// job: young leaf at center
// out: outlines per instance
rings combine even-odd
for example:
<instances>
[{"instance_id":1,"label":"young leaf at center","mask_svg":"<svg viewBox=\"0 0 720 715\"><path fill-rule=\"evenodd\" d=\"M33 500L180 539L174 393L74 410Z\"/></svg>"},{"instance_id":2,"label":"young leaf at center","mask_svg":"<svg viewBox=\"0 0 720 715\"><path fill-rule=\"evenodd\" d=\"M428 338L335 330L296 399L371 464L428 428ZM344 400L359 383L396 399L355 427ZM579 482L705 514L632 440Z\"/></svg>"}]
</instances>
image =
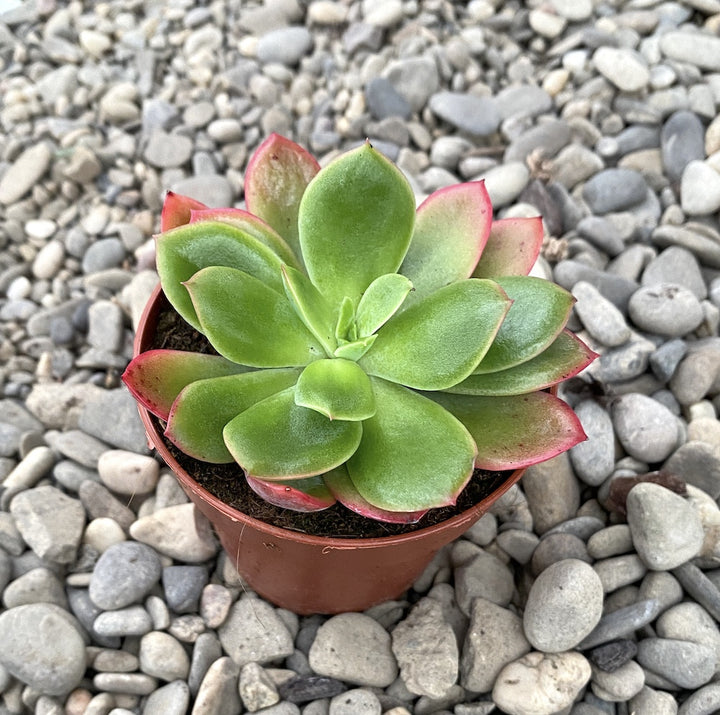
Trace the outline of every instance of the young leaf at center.
<instances>
[{"instance_id":1,"label":"young leaf at center","mask_svg":"<svg viewBox=\"0 0 720 715\"><path fill-rule=\"evenodd\" d=\"M337 419L355 421L367 419L375 413L375 403L370 379L364 371L353 361L335 358L314 361L304 369L297 383L295 395L296 404L319 412L331 420Z\"/></svg>"},{"instance_id":2,"label":"young leaf at center","mask_svg":"<svg viewBox=\"0 0 720 715\"><path fill-rule=\"evenodd\" d=\"M370 285L361 298L357 309L356 318L358 337L365 337L374 333L395 314L413 287L409 279L399 274L386 274L375 279Z\"/></svg>"}]
</instances>

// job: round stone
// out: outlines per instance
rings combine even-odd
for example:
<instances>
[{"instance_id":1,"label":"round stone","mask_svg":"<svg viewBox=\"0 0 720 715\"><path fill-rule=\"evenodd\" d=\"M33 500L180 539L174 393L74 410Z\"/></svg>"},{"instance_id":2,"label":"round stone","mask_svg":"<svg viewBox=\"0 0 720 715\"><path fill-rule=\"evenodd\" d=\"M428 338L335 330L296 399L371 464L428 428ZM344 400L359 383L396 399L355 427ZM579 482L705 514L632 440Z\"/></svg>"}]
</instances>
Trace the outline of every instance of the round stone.
<instances>
[{"instance_id":1,"label":"round stone","mask_svg":"<svg viewBox=\"0 0 720 715\"><path fill-rule=\"evenodd\" d=\"M168 682L187 679L190 666L189 657L181 643L169 634L161 631L153 631L142 636L140 643L139 656L140 668L144 673Z\"/></svg>"},{"instance_id":2,"label":"round stone","mask_svg":"<svg viewBox=\"0 0 720 715\"><path fill-rule=\"evenodd\" d=\"M318 674L343 680L357 685L375 687L386 687L397 678L398 667L391 648L391 638L385 629L376 621L369 616L359 613L347 613L332 617L319 628L308 655L310 666Z\"/></svg>"},{"instance_id":3,"label":"round stone","mask_svg":"<svg viewBox=\"0 0 720 715\"><path fill-rule=\"evenodd\" d=\"M702 547L704 539L704 534L700 517L696 509L684 498L659 485L645 482L638 484L630 490L627 499L627 517L636 551L646 565L653 570L669 570L682 564L696 556Z\"/></svg>"},{"instance_id":4,"label":"round stone","mask_svg":"<svg viewBox=\"0 0 720 715\"><path fill-rule=\"evenodd\" d=\"M0 614L0 664L13 676L39 693L58 696L67 694L81 683L86 667L85 644L81 634L82 628L75 618L65 610L55 605L39 603L18 606L7 610Z\"/></svg>"},{"instance_id":5,"label":"round stone","mask_svg":"<svg viewBox=\"0 0 720 715\"><path fill-rule=\"evenodd\" d=\"M553 564L543 571L534 582L528 595L523 621L526 637L535 648L544 652L562 652L573 648L587 636L597 624L602 614L603 602L603 586L597 574L589 564L577 559L566 559Z\"/></svg>"},{"instance_id":6,"label":"round stone","mask_svg":"<svg viewBox=\"0 0 720 715\"><path fill-rule=\"evenodd\" d=\"M629 393L619 397L612 406L612 417L615 433L628 455L650 464L660 462L668 457L676 447L678 439L678 428L676 418L668 408L652 398L639 393Z\"/></svg>"},{"instance_id":7,"label":"round stone","mask_svg":"<svg viewBox=\"0 0 720 715\"><path fill-rule=\"evenodd\" d=\"M130 452L126 450L108 450L101 455L97 463L98 473L103 484L115 493L124 495L147 494L155 488L159 477L159 463L151 457Z\"/></svg>"},{"instance_id":8,"label":"round stone","mask_svg":"<svg viewBox=\"0 0 720 715\"><path fill-rule=\"evenodd\" d=\"M109 547L98 560L90 580L89 593L91 600L100 608L110 610L118 609L141 601L159 580L162 570L160 559L155 550L141 543L128 541L115 544Z\"/></svg>"}]
</instances>

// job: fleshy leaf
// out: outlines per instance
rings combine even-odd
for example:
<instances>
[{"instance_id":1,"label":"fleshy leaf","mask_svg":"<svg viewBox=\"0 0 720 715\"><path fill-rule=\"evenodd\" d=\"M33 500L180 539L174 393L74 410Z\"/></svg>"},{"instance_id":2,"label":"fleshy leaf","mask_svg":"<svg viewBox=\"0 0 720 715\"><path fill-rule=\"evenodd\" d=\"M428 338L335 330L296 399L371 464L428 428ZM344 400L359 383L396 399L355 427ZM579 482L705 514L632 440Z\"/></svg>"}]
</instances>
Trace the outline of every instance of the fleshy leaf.
<instances>
[{"instance_id":1,"label":"fleshy leaf","mask_svg":"<svg viewBox=\"0 0 720 715\"><path fill-rule=\"evenodd\" d=\"M382 275L396 272L403 260L411 238L414 223L415 201L411 187L401 172L380 153L366 144L341 156L322 169L308 186L302 199L298 216L300 243L308 274L313 282L333 306L338 306L346 295L356 304L373 279Z\"/></svg>"},{"instance_id":2,"label":"fleshy leaf","mask_svg":"<svg viewBox=\"0 0 720 715\"><path fill-rule=\"evenodd\" d=\"M298 234L298 211L301 200L308 184L321 168L313 156L297 144L273 132L259 147L249 161L246 172L244 189L246 205L249 211L264 220L282 236L297 256L301 256Z\"/></svg>"},{"instance_id":3,"label":"fleshy leaf","mask_svg":"<svg viewBox=\"0 0 720 715\"><path fill-rule=\"evenodd\" d=\"M509 299L497 284L490 280L467 279L441 288L395 316L378 331L375 343L360 361L360 365L370 374L414 388L426 390L445 389L467 378L491 345L510 307Z\"/></svg>"},{"instance_id":4,"label":"fleshy leaf","mask_svg":"<svg viewBox=\"0 0 720 715\"><path fill-rule=\"evenodd\" d=\"M386 274L375 279L367 289L360 300L356 314L358 337L363 337L373 334L395 314L413 287L409 279L399 274Z\"/></svg>"},{"instance_id":5,"label":"fleshy leaf","mask_svg":"<svg viewBox=\"0 0 720 715\"><path fill-rule=\"evenodd\" d=\"M355 320L355 308L352 300L346 297L340 304L335 330L335 335L337 340L353 341L357 339Z\"/></svg>"},{"instance_id":6,"label":"fleshy leaf","mask_svg":"<svg viewBox=\"0 0 720 715\"><path fill-rule=\"evenodd\" d=\"M573 296L566 290L551 282L540 278L521 276L510 276L496 279L498 284L504 289L513 303L492 345L474 371L475 375L504 370L527 361L539 354L551 344L565 326L574 302Z\"/></svg>"},{"instance_id":7,"label":"fleshy leaf","mask_svg":"<svg viewBox=\"0 0 720 715\"><path fill-rule=\"evenodd\" d=\"M391 511L381 509L372 505L360 495L349 476L346 467L343 465L323 475L323 479L335 498L350 510L367 518L389 523L410 524L417 523L428 511L424 510L407 512Z\"/></svg>"},{"instance_id":8,"label":"fleshy leaf","mask_svg":"<svg viewBox=\"0 0 720 715\"><path fill-rule=\"evenodd\" d=\"M362 423L328 419L316 411L296 405L294 398L294 387L261 401L240 414L227 424L224 430L225 442L234 458L251 476L269 480L300 478L322 474L345 462L356 450L363 432Z\"/></svg>"},{"instance_id":9,"label":"fleshy leaf","mask_svg":"<svg viewBox=\"0 0 720 715\"><path fill-rule=\"evenodd\" d=\"M284 294L281 276L282 261L275 252L248 233L225 223L210 221L205 221L186 225L156 237L156 263L165 295L178 313L195 328L200 330L200 323L191 300L183 284L202 268L213 266L231 267L248 273L280 293Z\"/></svg>"},{"instance_id":10,"label":"fleshy leaf","mask_svg":"<svg viewBox=\"0 0 720 715\"><path fill-rule=\"evenodd\" d=\"M369 377L355 362L342 359L325 359L315 361L304 369L297 383L295 394L296 404L319 412L332 420L336 419L358 421L371 417L375 412L375 402Z\"/></svg>"},{"instance_id":11,"label":"fleshy leaf","mask_svg":"<svg viewBox=\"0 0 720 715\"><path fill-rule=\"evenodd\" d=\"M235 227L249 234L274 251L282 261L294 267L301 267L298 259L286 241L268 224L257 216L238 208L209 208L191 211L190 223L195 223L199 221L218 221Z\"/></svg>"},{"instance_id":12,"label":"fleshy leaf","mask_svg":"<svg viewBox=\"0 0 720 715\"><path fill-rule=\"evenodd\" d=\"M161 213L161 231L164 232L186 224L190 222L192 211L201 210L208 208L204 204L192 198L169 191L166 194Z\"/></svg>"},{"instance_id":13,"label":"fleshy leaf","mask_svg":"<svg viewBox=\"0 0 720 715\"><path fill-rule=\"evenodd\" d=\"M262 281L242 271L231 268L217 266L202 269L185 283L198 315L203 332L218 353L235 362L255 367L289 367L305 365L324 354L322 347L302 323L283 294L277 293Z\"/></svg>"},{"instance_id":14,"label":"fleshy leaf","mask_svg":"<svg viewBox=\"0 0 720 715\"><path fill-rule=\"evenodd\" d=\"M126 368L122 378L132 395L151 412L166 421L174 401L183 388L193 382L203 379L247 372L249 368L230 361L220 356L174 350L158 349L144 352L135 357Z\"/></svg>"},{"instance_id":15,"label":"fleshy leaf","mask_svg":"<svg viewBox=\"0 0 720 715\"><path fill-rule=\"evenodd\" d=\"M244 374L202 380L191 383L180 392L171 409L165 435L185 453L199 460L214 463L225 463L234 461L223 440L223 429L230 420L254 404L295 384L300 374L300 369L273 369L249 372Z\"/></svg>"},{"instance_id":16,"label":"fleshy leaf","mask_svg":"<svg viewBox=\"0 0 720 715\"><path fill-rule=\"evenodd\" d=\"M323 347L329 357L338 345L334 335L334 318L332 310L324 298L307 277L303 273L288 266L282 266L282 277L286 295L296 313L303 323Z\"/></svg>"},{"instance_id":17,"label":"fleshy leaf","mask_svg":"<svg viewBox=\"0 0 720 715\"><path fill-rule=\"evenodd\" d=\"M451 393L473 395L513 395L537 391L558 383L576 375L594 360L597 355L577 337L567 330L563 330L551 345L534 358L517 366L491 373L472 375L446 391Z\"/></svg>"},{"instance_id":18,"label":"fleshy leaf","mask_svg":"<svg viewBox=\"0 0 720 715\"><path fill-rule=\"evenodd\" d=\"M351 342L344 343L338 346L334 352L334 357L355 361L360 360L368 351L372 346L376 340L378 334L374 334Z\"/></svg>"},{"instance_id":19,"label":"fleshy leaf","mask_svg":"<svg viewBox=\"0 0 720 715\"><path fill-rule=\"evenodd\" d=\"M431 400L402 386L373 377L372 381L377 407L376 415L363 422L362 439L359 446L347 463L348 473L360 495L377 508L390 511L417 511L453 504L473 473L474 460L477 453L474 441L464 426L448 412Z\"/></svg>"},{"instance_id":20,"label":"fleshy leaf","mask_svg":"<svg viewBox=\"0 0 720 715\"><path fill-rule=\"evenodd\" d=\"M538 258L543 240L543 228L541 216L529 218L508 218L496 220L492 224L489 237L473 275L480 278L494 278L513 275L527 276Z\"/></svg>"},{"instance_id":21,"label":"fleshy leaf","mask_svg":"<svg viewBox=\"0 0 720 715\"><path fill-rule=\"evenodd\" d=\"M246 480L251 489L263 499L269 503L281 508L285 508L300 512L314 512L323 510L333 506L337 500L325 483L322 476L316 476L293 480L273 481L271 482L246 475Z\"/></svg>"},{"instance_id":22,"label":"fleshy leaf","mask_svg":"<svg viewBox=\"0 0 720 715\"><path fill-rule=\"evenodd\" d=\"M545 391L521 395L490 397L467 396L433 392L426 395L444 407L459 419L471 433L477 443L478 451L476 466L483 469L496 470L516 469L547 460L565 451L587 438L575 413L565 402Z\"/></svg>"},{"instance_id":23,"label":"fleshy leaf","mask_svg":"<svg viewBox=\"0 0 720 715\"><path fill-rule=\"evenodd\" d=\"M400 271L412 281L415 291L409 298L406 307L440 287L471 276L486 244L492 220L492 207L484 182L468 182L447 187L434 192L418 207L413 237Z\"/></svg>"}]
</instances>

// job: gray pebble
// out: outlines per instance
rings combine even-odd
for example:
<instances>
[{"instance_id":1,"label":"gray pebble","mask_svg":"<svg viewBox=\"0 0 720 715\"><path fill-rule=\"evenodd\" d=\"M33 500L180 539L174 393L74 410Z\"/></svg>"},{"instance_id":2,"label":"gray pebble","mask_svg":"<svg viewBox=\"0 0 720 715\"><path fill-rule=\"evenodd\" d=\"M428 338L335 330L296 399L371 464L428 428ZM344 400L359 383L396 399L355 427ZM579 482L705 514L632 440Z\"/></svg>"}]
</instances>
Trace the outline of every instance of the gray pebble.
<instances>
[{"instance_id":1,"label":"gray pebble","mask_svg":"<svg viewBox=\"0 0 720 715\"><path fill-rule=\"evenodd\" d=\"M720 496L720 447L706 442L691 440L680 446L666 461L663 465L663 469L677 476L686 482L701 489L716 499Z\"/></svg>"},{"instance_id":2,"label":"gray pebble","mask_svg":"<svg viewBox=\"0 0 720 715\"><path fill-rule=\"evenodd\" d=\"M363 688L357 688L349 690L342 694L336 696L330 701L328 715L381 715L382 711L382 706L376 695L370 690Z\"/></svg>"},{"instance_id":3,"label":"gray pebble","mask_svg":"<svg viewBox=\"0 0 720 715\"><path fill-rule=\"evenodd\" d=\"M241 670L239 681L239 693L245 707L248 711L253 712L276 704L280 699L277 689L271 678L263 668L256 663L246 663Z\"/></svg>"},{"instance_id":4,"label":"gray pebble","mask_svg":"<svg viewBox=\"0 0 720 715\"><path fill-rule=\"evenodd\" d=\"M269 32L261 37L258 43L257 54L259 61L264 64L277 62L289 66L295 66L307 54L311 51L314 43L313 37L305 27L294 26L282 28Z\"/></svg>"},{"instance_id":5,"label":"gray pebble","mask_svg":"<svg viewBox=\"0 0 720 715\"><path fill-rule=\"evenodd\" d=\"M208 580L207 568L201 566L180 565L165 567L162 572L162 583L167 603L170 609L176 613L187 613L197 611L201 594Z\"/></svg>"},{"instance_id":6,"label":"gray pebble","mask_svg":"<svg viewBox=\"0 0 720 715\"><path fill-rule=\"evenodd\" d=\"M184 715L187 711L190 700L189 688L185 682L181 680L177 680L160 687L150 694L145 701L143 711L143 715Z\"/></svg>"},{"instance_id":7,"label":"gray pebble","mask_svg":"<svg viewBox=\"0 0 720 715\"><path fill-rule=\"evenodd\" d=\"M119 238L105 238L98 240L90 245L83 256L82 265L84 274L92 274L104 270L118 266L122 263L126 256L125 248Z\"/></svg>"},{"instance_id":8,"label":"gray pebble","mask_svg":"<svg viewBox=\"0 0 720 715\"><path fill-rule=\"evenodd\" d=\"M624 210L642 202L645 198L647 193L647 186L642 175L634 170L628 169L615 168L613 169L606 169L596 174L586 182L583 188L583 197L588 204L592 212L601 215Z\"/></svg>"},{"instance_id":9,"label":"gray pebble","mask_svg":"<svg viewBox=\"0 0 720 715\"><path fill-rule=\"evenodd\" d=\"M151 548L143 544L129 541L111 545L100 557L93 572L89 588L90 599L102 609L116 609L140 602L160 579L161 573L161 564L157 553Z\"/></svg>"},{"instance_id":10,"label":"gray pebble","mask_svg":"<svg viewBox=\"0 0 720 715\"><path fill-rule=\"evenodd\" d=\"M629 455L644 462L653 463L660 462L670 455L677 443L678 433L676 418L666 407L649 397L638 393L629 393L618 398L612 406L612 419L616 434L622 445Z\"/></svg>"},{"instance_id":11,"label":"gray pebble","mask_svg":"<svg viewBox=\"0 0 720 715\"><path fill-rule=\"evenodd\" d=\"M456 568L454 574L457 601L460 608L466 615L470 615L473 599L482 597L500 605L505 606L510 603L515 588L512 573L506 565L495 556L488 552L480 552L469 561Z\"/></svg>"},{"instance_id":12,"label":"gray pebble","mask_svg":"<svg viewBox=\"0 0 720 715\"><path fill-rule=\"evenodd\" d=\"M715 671L715 655L712 649L705 645L683 640L660 638L647 638L640 641L638 645L638 661L642 666L682 688L691 689L696 689L707 683L712 677Z\"/></svg>"},{"instance_id":13,"label":"gray pebble","mask_svg":"<svg viewBox=\"0 0 720 715\"><path fill-rule=\"evenodd\" d=\"M238 666L242 667L246 662L256 662L262 665L289 656L293 651L293 642L292 637L285 624L274 609L267 603L258 599L244 598L233 604L227 620L219 627L218 634L224 649Z\"/></svg>"},{"instance_id":14,"label":"gray pebble","mask_svg":"<svg viewBox=\"0 0 720 715\"><path fill-rule=\"evenodd\" d=\"M161 631L152 631L143 635L140 640L139 655L140 670L146 674L168 682L179 680L185 680L188 676L190 665L190 660L182 644L171 635Z\"/></svg>"},{"instance_id":15,"label":"gray pebble","mask_svg":"<svg viewBox=\"0 0 720 715\"><path fill-rule=\"evenodd\" d=\"M398 672L397 663L391 649L391 637L378 623L368 616L357 613L347 613L331 617L318 630L309 652L309 663L314 672L361 686L387 687L396 677Z\"/></svg>"},{"instance_id":16,"label":"gray pebble","mask_svg":"<svg viewBox=\"0 0 720 715\"><path fill-rule=\"evenodd\" d=\"M703 314L700 302L690 290L674 283L664 283L640 288L633 294L628 304L629 315L635 325L645 331L669 337L681 337L695 330L703 320Z\"/></svg>"},{"instance_id":17,"label":"gray pebble","mask_svg":"<svg viewBox=\"0 0 720 715\"><path fill-rule=\"evenodd\" d=\"M109 611L105 611L99 614L93 623L93 629L100 635L106 637L114 637L141 636L151 631L153 626L151 617L142 606L136 605Z\"/></svg>"},{"instance_id":18,"label":"gray pebble","mask_svg":"<svg viewBox=\"0 0 720 715\"><path fill-rule=\"evenodd\" d=\"M587 547L589 555L595 559L601 559L628 553L633 550L632 535L628 524L615 524L593 534L587 542Z\"/></svg>"},{"instance_id":19,"label":"gray pebble","mask_svg":"<svg viewBox=\"0 0 720 715\"><path fill-rule=\"evenodd\" d=\"M691 350L680 362L669 383L670 388L680 404L686 406L701 401L710 390L720 371L720 351L717 346L709 345Z\"/></svg>"},{"instance_id":20,"label":"gray pebble","mask_svg":"<svg viewBox=\"0 0 720 715\"><path fill-rule=\"evenodd\" d=\"M534 529L540 536L553 527L568 520L574 516L580 504L580 489L566 452L554 458L528 467L523 478L523 488L533 520Z\"/></svg>"},{"instance_id":21,"label":"gray pebble","mask_svg":"<svg viewBox=\"0 0 720 715\"><path fill-rule=\"evenodd\" d=\"M599 577L590 565L580 560L568 559L554 563L541 573L534 582L528 595L524 613L524 630L529 641L536 649L546 652L560 652L574 648L593 630L602 616L603 598L603 586Z\"/></svg>"},{"instance_id":22,"label":"gray pebble","mask_svg":"<svg viewBox=\"0 0 720 715\"><path fill-rule=\"evenodd\" d=\"M720 620L720 592L713 582L696 566L691 563L685 563L672 570L673 574L682 585L686 592L705 608L716 620Z\"/></svg>"},{"instance_id":23,"label":"gray pebble","mask_svg":"<svg viewBox=\"0 0 720 715\"><path fill-rule=\"evenodd\" d=\"M565 559L579 559L588 563L592 560L589 555L584 541L573 534L565 533L551 533L543 536L533 554L531 561L531 571L533 575L537 576L552 564Z\"/></svg>"},{"instance_id":24,"label":"gray pebble","mask_svg":"<svg viewBox=\"0 0 720 715\"><path fill-rule=\"evenodd\" d=\"M575 411L587 436L587 440L570 449L570 458L575 472L580 479L587 484L594 485L599 485L612 473L614 466L614 437L612 421L606 409L594 400L585 400L575 406Z\"/></svg>"},{"instance_id":25,"label":"gray pebble","mask_svg":"<svg viewBox=\"0 0 720 715\"><path fill-rule=\"evenodd\" d=\"M662 126L661 141L662 155L664 169L672 181L679 181L685 168L690 161L702 159L705 157L704 144L704 130L702 122L694 113L684 110L673 113Z\"/></svg>"},{"instance_id":26,"label":"gray pebble","mask_svg":"<svg viewBox=\"0 0 720 715\"><path fill-rule=\"evenodd\" d=\"M80 684L86 668L85 647L81 627L75 618L57 605L36 603L24 605L9 609L0 614L0 640L3 644L0 654L0 664L17 679L33 688L37 692L49 695L65 695Z\"/></svg>"},{"instance_id":27,"label":"gray pebble","mask_svg":"<svg viewBox=\"0 0 720 715\"><path fill-rule=\"evenodd\" d=\"M374 118L380 120L390 117L400 117L407 120L410 117L412 110L409 104L402 95L399 94L392 83L387 78L381 77L377 77L370 81L367 86L365 92L368 108Z\"/></svg>"},{"instance_id":28,"label":"gray pebble","mask_svg":"<svg viewBox=\"0 0 720 715\"><path fill-rule=\"evenodd\" d=\"M661 608L659 603L652 599L646 599L603 615L594 630L576 647L581 650L587 649L622 638L630 637L636 631L655 620L660 612Z\"/></svg>"},{"instance_id":29,"label":"gray pebble","mask_svg":"<svg viewBox=\"0 0 720 715\"><path fill-rule=\"evenodd\" d=\"M666 382L671 378L680 362L687 353L687 344L683 340L676 338L663 343L650 356L649 361L649 365L653 372L662 382Z\"/></svg>"},{"instance_id":30,"label":"gray pebble","mask_svg":"<svg viewBox=\"0 0 720 715\"><path fill-rule=\"evenodd\" d=\"M720 709L720 684L712 683L696 690L685 700L677 711L678 715L711 715Z\"/></svg>"},{"instance_id":31,"label":"gray pebble","mask_svg":"<svg viewBox=\"0 0 720 715\"><path fill-rule=\"evenodd\" d=\"M81 503L51 486L40 486L20 493L11 501L10 510L18 529L24 540L40 558L56 563L67 564L72 562L76 557L85 523L85 513Z\"/></svg>"},{"instance_id":32,"label":"gray pebble","mask_svg":"<svg viewBox=\"0 0 720 715\"><path fill-rule=\"evenodd\" d=\"M229 656L223 656L215 660L208 669L199 687L193 708L199 712L210 712L219 711L220 715L230 715L239 711L242 707L238 690L240 668Z\"/></svg>"},{"instance_id":33,"label":"gray pebble","mask_svg":"<svg viewBox=\"0 0 720 715\"><path fill-rule=\"evenodd\" d=\"M647 566L654 570L669 570L684 563L697 555L703 545L704 534L699 514L691 504L680 496L659 485L650 483L640 483L631 489L627 497L627 517L636 551Z\"/></svg>"},{"instance_id":34,"label":"gray pebble","mask_svg":"<svg viewBox=\"0 0 720 715\"><path fill-rule=\"evenodd\" d=\"M20 576L7 585L2 594L3 605L7 608L11 608L30 603L49 603L67 609L68 603L64 590L63 585L54 573L46 568L39 567L31 570ZM4 580L0 576L0 583Z\"/></svg>"},{"instance_id":35,"label":"gray pebble","mask_svg":"<svg viewBox=\"0 0 720 715\"><path fill-rule=\"evenodd\" d=\"M678 706L674 698L670 693L659 690L655 690L645 685L640 692L630 700L630 706L637 715L677 715L678 711Z\"/></svg>"},{"instance_id":36,"label":"gray pebble","mask_svg":"<svg viewBox=\"0 0 720 715\"><path fill-rule=\"evenodd\" d=\"M458 128L474 136L486 136L495 132L500 122L500 116L492 99L461 93L444 91L433 95L430 99L429 107L437 116Z\"/></svg>"},{"instance_id":37,"label":"gray pebble","mask_svg":"<svg viewBox=\"0 0 720 715\"><path fill-rule=\"evenodd\" d=\"M598 560L593 566L601 581L605 592L610 593L630 584L637 582L647 573L647 567L639 557L633 554L619 556Z\"/></svg>"},{"instance_id":38,"label":"gray pebble","mask_svg":"<svg viewBox=\"0 0 720 715\"><path fill-rule=\"evenodd\" d=\"M680 285L690 290L700 301L707 297L707 288L696 257L688 250L679 246L670 246L664 250L647 265L642 275L642 285L647 286L664 283L672 283Z\"/></svg>"},{"instance_id":39,"label":"gray pebble","mask_svg":"<svg viewBox=\"0 0 720 715\"><path fill-rule=\"evenodd\" d=\"M664 612L658 619L656 625L656 630L658 637L690 641L706 645L712 649L715 655L715 668L720 667L720 631L717 624L709 613L699 604L692 602L685 602L676 605Z\"/></svg>"},{"instance_id":40,"label":"gray pebble","mask_svg":"<svg viewBox=\"0 0 720 715\"><path fill-rule=\"evenodd\" d=\"M206 632L198 635L197 639L193 645L192 654L189 672L187 680L190 691L192 695L196 695L205 676L212 664L222 656L222 647L218 638L215 632Z\"/></svg>"},{"instance_id":41,"label":"gray pebble","mask_svg":"<svg viewBox=\"0 0 720 715\"><path fill-rule=\"evenodd\" d=\"M593 693L604 700L611 702L625 702L640 692L645 682L645 675L643 670L637 662L630 660L611 672L607 672L597 668L593 669L593 676L591 682L591 686Z\"/></svg>"}]
</instances>

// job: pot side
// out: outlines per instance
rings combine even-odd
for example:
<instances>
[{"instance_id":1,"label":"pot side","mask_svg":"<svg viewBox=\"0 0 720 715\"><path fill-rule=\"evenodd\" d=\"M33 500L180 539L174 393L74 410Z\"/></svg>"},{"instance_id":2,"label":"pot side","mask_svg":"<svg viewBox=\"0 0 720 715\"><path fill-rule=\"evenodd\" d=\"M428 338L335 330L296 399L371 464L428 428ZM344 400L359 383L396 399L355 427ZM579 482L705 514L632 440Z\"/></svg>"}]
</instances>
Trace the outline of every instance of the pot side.
<instances>
[{"instance_id":1,"label":"pot side","mask_svg":"<svg viewBox=\"0 0 720 715\"><path fill-rule=\"evenodd\" d=\"M227 504L199 485L171 454L147 409L137 405L150 443L174 473L184 491L199 510L212 524L224 549L247 584L262 597L282 607L301 615L316 613L329 614L363 610L382 602L398 598L420 575L439 549L463 534L504 494L523 476L524 469L516 470L490 495L467 510L438 524L402 535L362 539L320 537L279 528L248 516ZM139 323L134 346L135 355L150 349L159 314L169 305L158 284L151 296Z\"/></svg>"}]
</instances>

